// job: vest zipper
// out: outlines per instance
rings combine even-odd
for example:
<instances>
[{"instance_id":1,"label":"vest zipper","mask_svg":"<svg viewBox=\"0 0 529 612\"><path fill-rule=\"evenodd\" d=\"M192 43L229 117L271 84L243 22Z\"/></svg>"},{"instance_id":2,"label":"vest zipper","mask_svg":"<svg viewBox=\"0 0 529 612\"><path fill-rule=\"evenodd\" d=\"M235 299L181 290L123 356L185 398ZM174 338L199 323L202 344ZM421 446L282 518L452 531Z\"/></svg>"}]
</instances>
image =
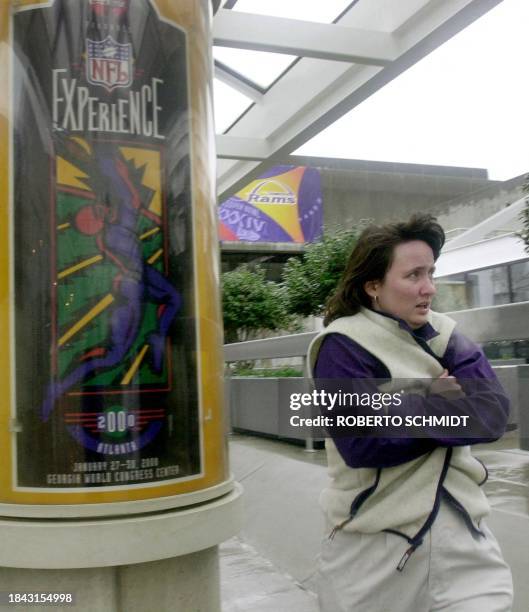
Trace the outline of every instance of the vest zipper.
<instances>
[{"instance_id":1,"label":"vest zipper","mask_svg":"<svg viewBox=\"0 0 529 612\"><path fill-rule=\"evenodd\" d=\"M454 508L461 514L464 521L467 527L471 533L485 538L485 535L474 523L471 517L466 510L462 504L443 487L443 494L448 500L452 506Z\"/></svg>"},{"instance_id":2,"label":"vest zipper","mask_svg":"<svg viewBox=\"0 0 529 612\"><path fill-rule=\"evenodd\" d=\"M443 490L442 486L446 477L452 454L452 448L448 447L446 451L444 462L437 486L433 507L425 522L418 532L411 539L404 534L395 530L388 529L384 531L404 537L411 545L404 554L395 569L401 572L411 556L415 551L423 542L423 537L431 528L439 511L441 494Z\"/></svg>"},{"instance_id":3,"label":"vest zipper","mask_svg":"<svg viewBox=\"0 0 529 612\"><path fill-rule=\"evenodd\" d=\"M335 536L337 531L342 529L343 527L354 519L360 508L363 504L375 491L379 484L382 468L377 468L376 478L374 484L362 491L356 496L351 505L349 517L345 520L334 527L328 537L332 540Z\"/></svg>"},{"instance_id":4,"label":"vest zipper","mask_svg":"<svg viewBox=\"0 0 529 612\"><path fill-rule=\"evenodd\" d=\"M407 562L413 553L416 549L418 545L412 545L404 554L396 567L397 571L402 572Z\"/></svg>"}]
</instances>

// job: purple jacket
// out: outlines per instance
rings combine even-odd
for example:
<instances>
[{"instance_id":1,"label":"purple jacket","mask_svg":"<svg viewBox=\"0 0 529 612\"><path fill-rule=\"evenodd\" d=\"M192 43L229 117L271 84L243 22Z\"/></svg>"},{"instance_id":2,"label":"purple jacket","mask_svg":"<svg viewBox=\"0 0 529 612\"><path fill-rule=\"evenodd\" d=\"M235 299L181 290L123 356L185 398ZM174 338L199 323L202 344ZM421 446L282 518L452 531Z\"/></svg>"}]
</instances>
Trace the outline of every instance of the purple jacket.
<instances>
[{"instance_id":1,"label":"purple jacket","mask_svg":"<svg viewBox=\"0 0 529 612\"><path fill-rule=\"evenodd\" d=\"M402 415L469 415L479 426L480 437L466 438L453 438L441 437L433 428L422 438L352 438L333 436L334 441L346 464L353 468L371 467L376 468L390 467L410 461L440 446L446 447L491 442L499 438L505 431L509 410L509 401L480 347L457 331L453 331L444 355L440 358L434 355L443 367L461 383L467 396L461 399L448 401L438 395L419 396L411 395L405 397L400 409ZM336 333L326 336L320 348L314 370L314 378L325 379L341 378L346 379L377 379L390 378L390 374L385 365L361 346L344 335ZM424 350L433 355L426 342L438 334L429 323L414 331L404 321L397 319L401 328L405 329ZM483 383L478 390L464 388L463 379L482 379ZM374 383L367 381L358 392L375 392ZM392 413L396 414L396 409L392 407Z\"/></svg>"}]
</instances>

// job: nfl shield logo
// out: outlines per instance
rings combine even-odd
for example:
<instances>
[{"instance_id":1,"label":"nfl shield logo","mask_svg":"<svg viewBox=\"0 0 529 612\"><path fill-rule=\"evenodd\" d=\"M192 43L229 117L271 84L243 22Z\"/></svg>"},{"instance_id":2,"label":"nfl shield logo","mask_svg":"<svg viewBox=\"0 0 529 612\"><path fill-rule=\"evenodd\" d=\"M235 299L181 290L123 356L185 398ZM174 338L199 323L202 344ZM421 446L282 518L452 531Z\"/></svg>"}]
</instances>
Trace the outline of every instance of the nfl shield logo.
<instances>
[{"instance_id":1,"label":"nfl shield logo","mask_svg":"<svg viewBox=\"0 0 529 612\"><path fill-rule=\"evenodd\" d=\"M104 40L100 41L86 40L87 46L86 76L89 83L96 85L104 86L108 91L112 91L114 88L131 86L132 80L132 46L130 43L124 44L117 43L111 36L107 36Z\"/></svg>"}]
</instances>

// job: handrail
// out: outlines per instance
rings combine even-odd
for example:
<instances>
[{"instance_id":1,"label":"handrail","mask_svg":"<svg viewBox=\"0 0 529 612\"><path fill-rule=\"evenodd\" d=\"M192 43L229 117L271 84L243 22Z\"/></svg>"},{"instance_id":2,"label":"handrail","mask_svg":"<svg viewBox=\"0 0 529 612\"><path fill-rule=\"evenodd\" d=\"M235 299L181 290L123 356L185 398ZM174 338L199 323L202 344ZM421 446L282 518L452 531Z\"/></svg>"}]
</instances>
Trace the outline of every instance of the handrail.
<instances>
[{"instance_id":1,"label":"handrail","mask_svg":"<svg viewBox=\"0 0 529 612\"><path fill-rule=\"evenodd\" d=\"M529 301L516 303L445 313L455 320L465 335L480 344L491 341L508 341L529 339ZM230 344L224 345L224 358L226 362L241 361L270 358L280 358L301 356L305 355L312 339L316 336L318 332L306 332L302 333Z\"/></svg>"}]
</instances>

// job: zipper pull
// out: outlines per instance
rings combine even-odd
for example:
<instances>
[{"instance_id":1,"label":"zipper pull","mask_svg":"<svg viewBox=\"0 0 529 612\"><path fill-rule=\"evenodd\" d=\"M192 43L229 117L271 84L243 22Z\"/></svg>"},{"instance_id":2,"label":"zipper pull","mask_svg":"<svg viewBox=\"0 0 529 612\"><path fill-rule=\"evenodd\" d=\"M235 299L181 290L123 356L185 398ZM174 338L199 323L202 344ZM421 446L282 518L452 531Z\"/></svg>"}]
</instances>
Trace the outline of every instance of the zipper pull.
<instances>
[{"instance_id":1,"label":"zipper pull","mask_svg":"<svg viewBox=\"0 0 529 612\"><path fill-rule=\"evenodd\" d=\"M399 571L402 572L406 564L413 553L416 549L416 546L410 546L404 554L399 562L399 563L396 568L398 572Z\"/></svg>"},{"instance_id":2,"label":"zipper pull","mask_svg":"<svg viewBox=\"0 0 529 612\"><path fill-rule=\"evenodd\" d=\"M351 516L345 520L341 523L335 526L332 530L328 538L329 540L333 540L338 530L340 530L348 523L352 520L353 520L353 516Z\"/></svg>"}]
</instances>

